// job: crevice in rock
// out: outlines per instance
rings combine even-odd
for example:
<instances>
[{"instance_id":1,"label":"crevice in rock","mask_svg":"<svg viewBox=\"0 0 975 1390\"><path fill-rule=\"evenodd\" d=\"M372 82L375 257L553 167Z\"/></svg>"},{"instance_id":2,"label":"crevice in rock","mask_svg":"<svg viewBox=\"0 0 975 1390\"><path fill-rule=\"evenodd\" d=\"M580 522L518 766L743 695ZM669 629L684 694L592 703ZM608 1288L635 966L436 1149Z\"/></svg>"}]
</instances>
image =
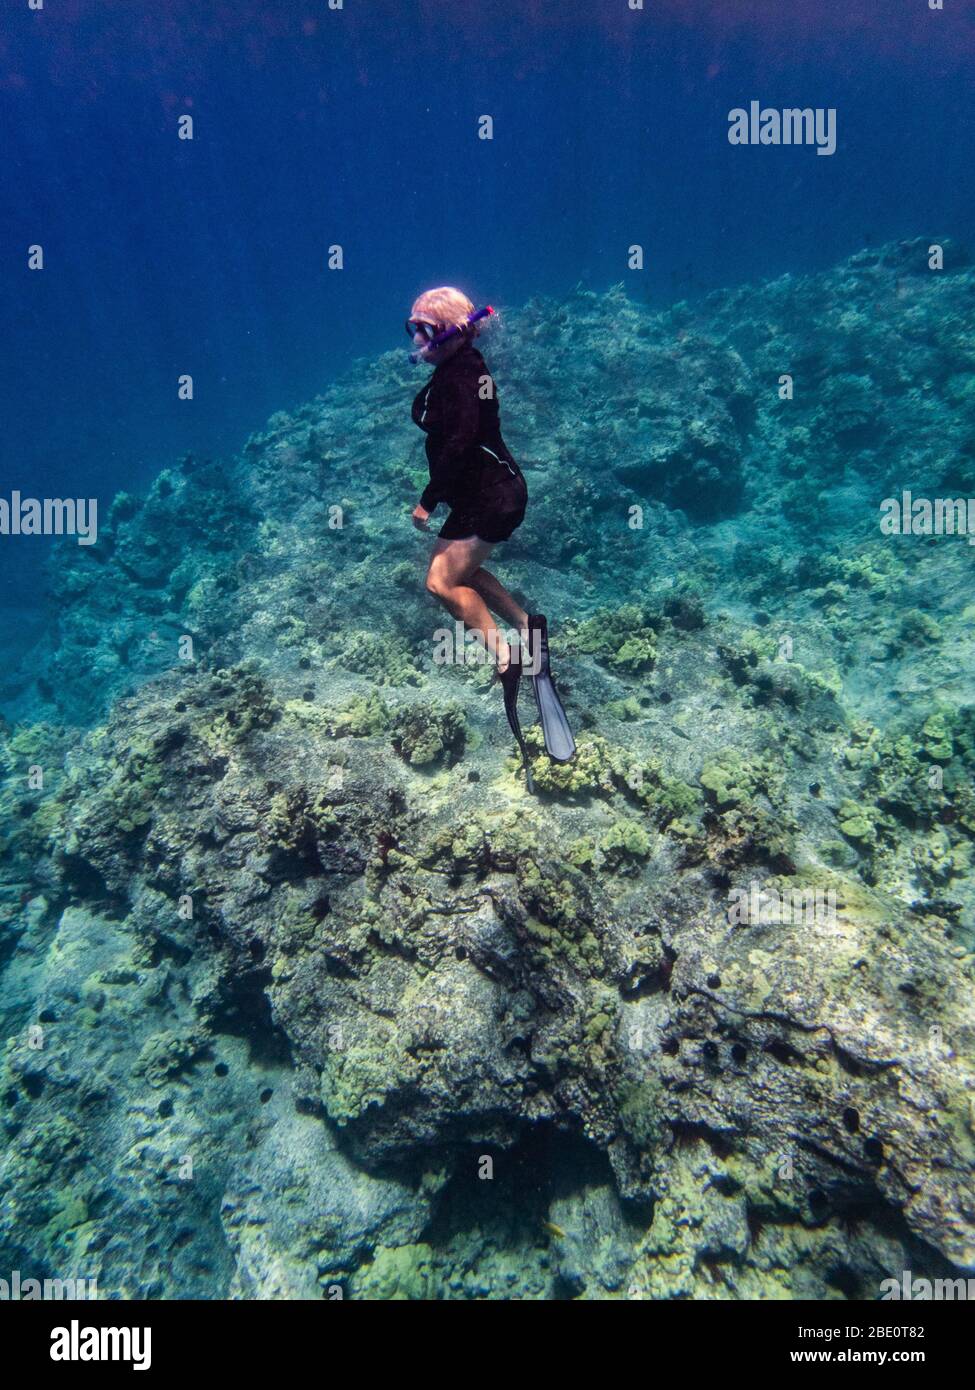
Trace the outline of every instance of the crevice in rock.
<instances>
[{"instance_id":1,"label":"crevice in rock","mask_svg":"<svg viewBox=\"0 0 975 1390\"><path fill-rule=\"evenodd\" d=\"M543 1244L551 1238L545 1226L552 1201L593 1185L616 1187L606 1152L578 1132L562 1130L546 1121L526 1129L514 1146L506 1150L490 1144L470 1145L454 1161L452 1175L435 1202L430 1220L420 1238L435 1248L445 1246L455 1235L475 1229L504 1247L536 1242ZM493 1177L489 1179L480 1176L485 1155L493 1160Z\"/></svg>"},{"instance_id":2,"label":"crevice in rock","mask_svg":"<svg viewBox=\"0 0 975 1390\"><path fill-rule=\"evenodd\" d=\"M123 919L131 908L125 895L111 890L100 871L87 860L77 855L63 854L59 865L64 883L69 893L70 900L92 911L114 919Z\"/></svg>"},{"instance_id":3,"label":"crevice in rock","mask_svg":"<svg viewBox=\"0 0 975 1390\"><path fill-rule=\"evenodd\" d=\"M260 969L231 974L224 980L219 1001L209 1021L215 1033L223 1033L240 1037L248 1043L251 1062L292 1066L291 1048L285 1034L274 1022L266 989L271 980L270 969Z\"/></svg>"},{"instance_id":4,"label":"crevice in rock","mask_svg":"<svg viewBox=\"0 0 975 1390\"><path fill-rule=\"evenodd\" d=\"M673 1138L667 1152L671 1152L676 1148L686 1147L700 1140L706 1143L715 1157L724 1160L734 1153L734 1145L729 1136L715 1130L704 1124L684 1121L669 1121Z\"/></svg>"}]
</instances>

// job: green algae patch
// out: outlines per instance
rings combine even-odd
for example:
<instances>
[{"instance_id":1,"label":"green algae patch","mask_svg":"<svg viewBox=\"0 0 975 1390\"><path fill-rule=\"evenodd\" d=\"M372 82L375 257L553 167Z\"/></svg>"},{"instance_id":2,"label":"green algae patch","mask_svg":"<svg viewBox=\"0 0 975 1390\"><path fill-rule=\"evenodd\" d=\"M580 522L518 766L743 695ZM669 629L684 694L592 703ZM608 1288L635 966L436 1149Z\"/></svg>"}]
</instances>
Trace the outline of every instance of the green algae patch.
<instances>
[{"instance_id":1,"label":"green algae patch","mask_svg":"<svg viewBox=\"0 0 975 1390\"><path fill-rule=\"evenodd\" d=\"M942 710L931 715L925 722L921 731L924 755L933 761L945 762L952 758L954 751L954 740L948 714Z\"/></svg>"},{"instance_id":2,"label":"green algae patch","mask_svg":"<svg viewBox=\"0 0 975 1390\"><path fill-rule=\"evenodd\" d=\"M244 665L228 669L220 669L213 674L195 702L205 708L206 714L192 725L192 732L205 746L218 753L243 744L257 731L269 729L280 716L281 708L268 683L261 675Z\"/></svg>"},{"instance_id":3,"label":"green algae patch","mask_svg":"<svg viewBox=\"0 0 975 1390\"><path fill-rule=\"evenodd\" d=\"M622 1077L616 1084L614 1099L618 1108L621 1125L640 1151L653 1151L670 1134L662 1115L664 1109L665 1093L663 1083L659 1075L649 1072L645 1079Z\"/></svg>"},{"instance_id":4,"label":"green algae patch","mask_svg":"<svg viewBox=\"0 0 975 1390\"><path fill-rule=\"evenodd\" d=\"M636 872L641 862L650 855L653 843L652 837L643 824L631 818L620 817L601 834L580 837L570 842L566 848L566 858L575 868L626 874Z\"/></svg>"},{"instance_id":5,"label":"green algae patch","mask_svg":"<svg viewBox=\"0 0 975 1390\"><path fill-rule=\"evenodd\" d=\"M865 845L873 845L876 841L876 829L875 814L870 808L848 799L842 802L836 812L840 830L850 839Z\"/></svg>"},{"instance_id":6,"label":"green algae patch","mask_svg":"<svg viewBox=\"0 0 975 1390\"><path fill-rule=\"evenodd\" d=\"M599 838L598 847L604 864L612 872L632 871L638 864L649 856L652 846L651 836L639 822L628 818L620 818Z\"/></svg>"},{"instance_id":7,"label":"green algae patch","mask_svg":"<svg viewBox=\"0 0 975 1390\"><path fill-rule=\"evenodd\" d=\"M691 829L703 810L704 804L700 792L682 779L671 777L664 770L660 760L652 757L635 760L624 750L619 750L612 761L618 784L627 796L640 804L657 827L682 835Z\"/></svg>"},{"instance_id":8,"label":"green algae patch","mask_svg":"<svg viewBox=\"0 0 975 1390\"><path fill-rule=\"evenodd\" d=\"M574 927L584 920L583 903L572 876L545 870L537 860L529 855L524 855L518 862L516 875L520 897L525 905L545 927Z\"/></svg>"},{"instance_id":9,"label":"green algae patch","mask_svg":"<svg viewBox=\"0 0 975 1390\"><path fill-rule=\"evenodd\" d=\"M68 752L79 737L46 722L6 729L0 719L0 823L3 827L5 870L4 878L16 878L25 883L32 882L38 865L51 850L61 834L65 813L64 789L67 782L64 767ZM4 885L0 884L0 906L3 905Z\"/></svg>"},{"instance_id":10,"label":"green algae patch","mask_svg":"<svg viewBox=\"0 0 975 1390\"><path fill-rule=\"evenodd\" d=\"M180 1032L169 1030L153 1035L145 1043L135 1064L135 1074L143 1077L154 1088L159 1088L179 1078L209 1048L209 1040L203 1032L194 1029Z\"/></svg>"},{"instance_id":11,"label":"green algae patch","mask_svg":"<svg viewBox=\"0 0 975 1390\"><path fill-rule=\"evenodd\" d=\"M768 863L779 871L793 873L798 856L797 841L799 826L784 797L782 789L783 774L768 755L745 756L734 750L724 749L705 765L699 778L708 804L703 819L705 842L704 850L709 858L729 869L747 863Z\"/></svg>"},{"instance_id":12,"label":"green algae patch","mask_svg":"<svg viewBox=\"0 0 975 1390\"><path fill-rule=\"evenodd\" d=\"M336 811L328 787L314 792L302 785L272 794L263 828L264 839L269 848L299 857L305 854L317 838L328 839L339 830L341 823Z\"/></svg>"},{"instance_id":13,"label":"green algae patch","mask_svg":"<svg viewBox=\"0 0 975 1390\"><path fill-rule=\"evenodd\" d=\"M533 779L538 790L561 797L580 798L611 795L614 789L612 748L607 740L600 735L584 732L578 736L576 754L570 762L562 763L551 759L544 750L544 736L539 726L535 725L524 731L524 739L529 752Z\"/></svg>"},{"instance_id":14,"label":"green algae patch","mask_svg":"<svg viewBox=\"0 0 975 1390\"><path fill-rule=\"evenodd\" d=\"M622 722L629 722L638 721L646 717L646 712L637 697L629 696L624 698L608 702L605 708L607 715Z\"/></svg>"},{"instance_id":15,"label":"green algae patch","mask_svg":"<svg viewBox=\"0 0 975 1390\"><path fill-rule=\"evenodd\" d=\"M380 686L420 685L422 673L406 639L397 633L380 634L360 629L351 631L345 630L334 639L337 651L334 659L348 670Z\"/></svg>"},{"instance_id":16,"label":"green algae patch","mask_svg":"<svg viewBox=\"0 0 975 1390\"><path fill-rule=\"evenodd\" d=\"M52 1242L56 1242L68 1234L88 1224L91 1219L86 1195L78 1192L65 1192L57 1195L57 1209L45 1226L45 1238Z\"/></svg>"},{"instance_id":17,"label":"green algae patch","mask_svg":"<svg viewBox=\"0 0 975 1390\"><path fill-rule=\"evenodd\" d=\"M565 650L592 656L609 667L632 674L652 669L658 656L658 631L661 620L639 605L627 604L615 609L603 608L586 621L566 623L562 634Z\"/></svg>"},{"instance_id":18,"label":"green algae patch","mask_svg":"<svg viewBox=\"0 0 975 1390\"><path fill-rule=\"evenodd\" d=\"M320 1085L322 1101L329 1116L336 1124L343 1126L359 1118L370 1105L384 1105L388 1095L414 1081L418 1069L414 1060L404 1058L398 1051L393 1030L388 1027L377 1027L370 1038L342 1038L342 1045L329 1053L321 1072Z\"/></svg>"},{"instance_id":19,"label":"green algae patch","mask_svg":"<svg viewBox=\"0 0 975 1390\"><path fill-rule=\"evenodd\" d=\"M724 749L705 765L699 776L699 780L709 799L719 810L747 805L760 793L768 794L778 778L765 759L747 758L732 749Z\"/></svg>"},{"instance_id":20,"label":"green algae patch","mask_svg":"<svg viewBox=\"0 0 975 1390\"><path fill-rule=\"evenodd\" d=\"M733 641L722 642L718 648L718 654L735 683L742 688L747 703L758 706L776 701L796 711L816 696L825 696L834 701L842 692L842 676L835 662L827 661L821 669L811 670L791 656L791 643L775 637L767 631L747 629Z\"/></svg>"},{"instance_id":21,"label":"green algae patch","mask_svg":"<svg viewBox=\"0 0 975 1390\"><path fill-rule=\"evenodd\" d=\"M331 708L324 708L312 702L297 700L287 701L284 706L284 717L292 720L327 737L344 737L365 738L381 735L389 729L392 721L390 710L376 690L352 697L343 703Z\"/></svg>"},{"instance_id":22,"label":"green algae patch","mask_svg":"<svg viewBox=\"0 0 975 1390\"><path fill-rule=\"evenodd\" d=\"M395 751L407 762L414 766L425 767L438 762L453 764L462 757L466 739L467 725L463 710L457 705L438 706L428 702L420 702L398 710L393 720L392 743Z\"/></svg>"},{"instance_id":23,"label":"green algae patch","mask_svg":"<svg viewBox=\"0 0 975 1390\"><path fill-rule=\"evenodd\" d=\"M519 857L538 845L537 825L533 816L520 808L495 812L479 811L458 825L444 827L432 834L417 851L417 862L425 867L446 868L453 878L469 872L485 873L491 870L513 872Z\"/></svg>"},{"instance_id":24,"label":"green algae patch","mask_svg":"<svg viewBox=\"0 0 975 1390\"><path fill-rule=\"evenodd\" d=\"M519 899L524 910L523 930L535 948L536 960L545 967L564 960L581 976L601 975L605 967L599 940L592 927L592 913L582 875L571 866L543 865L539 858L526 854L518 862L516 876Z\"/></svg>"},{"instance_id":25,"label":"green algae patch","mask_svg":"<svg viewBox=\"0 0 975 1390\"><path fill-rule=\"evenodd\" d=\"M914 609L905 613L899 625L898 635L901 646L916 643L936 643L942 638L942 630L939 624L934 618L920 610Z\"/></svg>"},{"instance_id":26,"label":"green algae patch","mask_svg":"<svg viewBox=\"0 0 975 1390\"><path fill-rule=\"evenodd\" d=\"M431 1247L423 1243L392 1248L377 1247L372 1262L358 1271L352 1282L354 1296L358 1299L390 1301L426 1301L435 1295L436 1274L434 1267L434 1253Z\"/></svg>"},{"instance_id":27,"label":"green algae patch","mask_svg":"<svg viewBox=\"0 0 975 1390\"><path fill-rule=\"evenodd\" d=\"M58 847L70 854L77 852L79 840L87 834L90 827L113 825L122 836L134 842L143 837L159 806L160 795L166 783L164 752L156 740L145 739L133 742L117 752L109 753L92 769L80 769L70 777L63 787L64 806L78 819L66 817L57 837ZM86 748L92 752L107 737L104 728L86 741Z\"/></svg>"}]
</instances>

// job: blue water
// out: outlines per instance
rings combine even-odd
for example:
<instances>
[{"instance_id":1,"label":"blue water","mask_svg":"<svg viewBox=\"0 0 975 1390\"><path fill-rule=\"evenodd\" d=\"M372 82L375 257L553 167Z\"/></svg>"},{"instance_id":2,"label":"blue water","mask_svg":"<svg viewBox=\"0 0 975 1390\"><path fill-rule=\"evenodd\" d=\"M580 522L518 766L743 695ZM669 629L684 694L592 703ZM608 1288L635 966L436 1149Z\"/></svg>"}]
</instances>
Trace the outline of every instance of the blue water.
<instances>
[{"instance_id":1,"label":"blue water","mask_svg":"<svg viewBox=\"0 0 975 1390\"><path fill-rule=\"evenodd\" d=\"M307 399L356 358L397 346L411 298L430 283L461 283L475 300L518 305L534 294L625 282L630 294L660 304L725 284L822 267L872 242L908 235L969 235L975 206L971 64L975 49L975 4L951 0L940 14L919 0L712 4L654 0L642 13L605 3L510 4L354 3L333 11L317 0L168 1L165 7L123 0L75 0L31 12L25 0L6 8L0 54L2 352L0 489L109 498L118 487L138 490L177 456L230 454L272 413ZM764 104L836 107L839 148L829 159L808 148L733 148L726 139L728 111L755 98ZM45 541L3 541L0 568L9 633L37 618ZM44 272L26 270L27 246L44 244ZM626 269L630 243L645 246L645 271ZM177 400L177 376L193 373L194 402ZM345 269L326 269L327 247L343 245ZM477 139L477 118L494 116L494 141ZM195 119L193 142L176 138L181 114Z\"/></svg>"}]
</instances>

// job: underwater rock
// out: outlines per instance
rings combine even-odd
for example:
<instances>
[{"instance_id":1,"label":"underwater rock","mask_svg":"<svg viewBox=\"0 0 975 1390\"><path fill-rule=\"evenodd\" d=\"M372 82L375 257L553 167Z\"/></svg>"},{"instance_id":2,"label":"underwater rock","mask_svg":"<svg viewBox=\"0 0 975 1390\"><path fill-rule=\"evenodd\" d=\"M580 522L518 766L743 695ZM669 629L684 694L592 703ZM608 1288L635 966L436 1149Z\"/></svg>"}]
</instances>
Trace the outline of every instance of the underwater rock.
<instances>
[{"instance_id":1,"label":"underwater rock","mask_svg":"<svg viewBox=\"0 0 975 1390\"><path fill-rule=\"evenodd\" d=\"M876 515L893 459L916 490L975 436L975 402L954 379L975 361L960 318L944 315L944 291L907 242L818 274L744 287L654 314L618 290L526 304L490 353L532 498L525 523L499 557L525 601L552 614L552 658L579 747L572 764L551 762L536 725L525 729L538 795L532 799L485 669L434 660L442 612L423 590L424 544L405 521L424 467L406 409L413 379L391 353L291 415L279 414L223 469L192 459L160 476L146 500L120 496L101 543L58 557L58 627L1 727L0 1012L6 1044L0 1088L0 1263L91 1276L118 1297L741 1297L872 1297L890 1272L975 1270L975 1015L973 1009L975 770L969 549L962 538L880 537ZM559 1176L538 1200L524 1176L526 1152ZM944 275L957 294L973 294L975 277L959 256ZM919 370L933 383L921 415L904 399ZM794 399L778 396L780 374L795 376Z\"/></svg>"},{"instance_id":2,"label":"underwater rock","mask_svg":"<svg viewBox=\"0 0 975 1390\"><path fill-rule=\"evenodd\" d=\"M228 1294L242 1299L307 1298L330 1297L366 1257L379 1249L404 1247L417 1238L429 1216L429 1197L406 1186L365 1175L342 1156L320 1119L297 1111L290 1091L285 1087L276 1098L272 1124L261 1142L231 1176L221 1204L222 1223L234 1256L234 1274Z\"/></svg>"}]
</instances>

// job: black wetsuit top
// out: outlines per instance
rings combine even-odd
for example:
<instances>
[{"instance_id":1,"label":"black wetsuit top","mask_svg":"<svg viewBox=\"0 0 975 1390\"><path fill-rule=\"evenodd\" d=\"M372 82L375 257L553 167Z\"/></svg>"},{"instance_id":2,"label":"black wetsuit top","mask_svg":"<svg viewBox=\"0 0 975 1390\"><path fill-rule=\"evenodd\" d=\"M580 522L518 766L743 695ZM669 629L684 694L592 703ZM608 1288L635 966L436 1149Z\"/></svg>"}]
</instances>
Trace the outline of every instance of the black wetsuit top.
<instances>
[{"instance_id":1,"label":"black wetsuit top","mask_svg":"<svg viewBox=\"0 0 975 1390\"><path fill-rule=\"evenodd\" d=\"M412 420L427 434L426 449L430 479L419 500L426 511L432 512L441 501L451 506L451 512L439 535L446 539L476 535L491 543L507 539L524 518L528 491L521 471L506 445L500 432L498 403L493 381L481 353L469 342L437 366L424 388L417 394L412 407Z\"/></svg>"}]
</instances>

